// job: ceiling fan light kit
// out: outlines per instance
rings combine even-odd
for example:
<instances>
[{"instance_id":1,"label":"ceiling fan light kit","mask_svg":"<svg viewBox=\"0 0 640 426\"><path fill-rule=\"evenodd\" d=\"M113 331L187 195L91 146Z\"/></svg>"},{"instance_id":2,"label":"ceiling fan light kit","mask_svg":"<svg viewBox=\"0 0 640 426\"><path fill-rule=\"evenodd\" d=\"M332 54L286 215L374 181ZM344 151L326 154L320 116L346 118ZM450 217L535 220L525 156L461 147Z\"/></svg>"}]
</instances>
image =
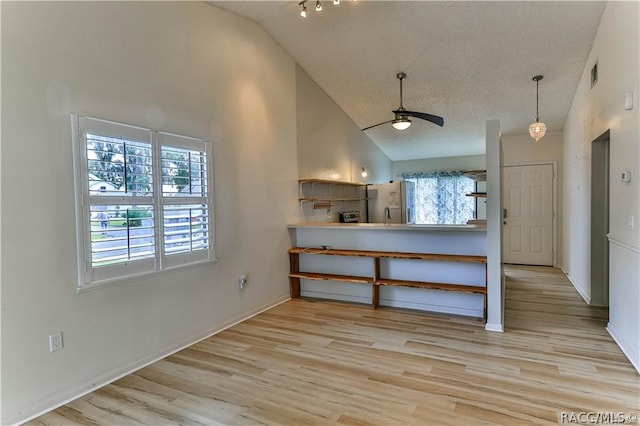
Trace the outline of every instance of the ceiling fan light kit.
<instances>
[{"instance_id":1,"label":"ceiling fan light kit","mask_svg":"<svg viewBox=\"0 0 640 426\"><path fill-rule=\"evenodd\" d=\"M539 121L539 81L543 79L543 75L537 75L532 78L536 83L536 111L535 122L529 126L529 134L536 142L544 136L546 132L547 128L544 123Z\"/></svg>"},{"instance_id":2,"label":"ceiling fan light kit","mask_svg":"<svg viewBox=\"0 0 640 426\"><path fill-rule=\"evenodd\" d=\"M408 129L411 125L412 123L410 119L406 117L400 117L393 120L392 123L393 128L397 130L404 130Z\"/></svg>"},{"instance_id":3,"label":"ceiling fan light kit","mask_svg":"<svg viewBox=\"0 0 640 426\"><path fill-rule=\"evenodd\" d=\"M390 120L367 127L361 130L364 131L388 123L392 123L392 127L397 130L406 130L413 124L409 117L419 118L430 122L442 127L444 126L444 118L430 114L419 112L406 110L403 105L403 81L406 77L405 73L402 72L395 75L400 82L400 105L398 109L393 111L395 118Z\"/></svg>"}]
</instances>

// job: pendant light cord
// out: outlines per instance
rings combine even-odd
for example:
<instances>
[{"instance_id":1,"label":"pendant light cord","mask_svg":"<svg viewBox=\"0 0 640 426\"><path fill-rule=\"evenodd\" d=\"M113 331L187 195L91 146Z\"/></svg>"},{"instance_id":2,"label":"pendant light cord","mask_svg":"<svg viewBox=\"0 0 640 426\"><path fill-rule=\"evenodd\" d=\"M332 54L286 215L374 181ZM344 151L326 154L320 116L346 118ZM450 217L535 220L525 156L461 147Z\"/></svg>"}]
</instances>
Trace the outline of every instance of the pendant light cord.
<instances>
[{"instance_id":1,"label":"pendant light cord","mask_svg":"<svg viewBox=\"0 0 640 426\"><path fill-rule=\"evenodd\" d=\"M536 114L535 121L539 123L539 81L544 77L541 75L537 75L533 77L533 79L536 83Z\"/></svg>"},{"instance_id":2,"label":"pendant light cord","mask_svg":"<svg viewBox=\"0 0 640 426\"><path fill-rule=\"evenodd\" d=\"M536 122L539 122L539 79L537 79L536 82Z\"/></svg>"}]
</instances>

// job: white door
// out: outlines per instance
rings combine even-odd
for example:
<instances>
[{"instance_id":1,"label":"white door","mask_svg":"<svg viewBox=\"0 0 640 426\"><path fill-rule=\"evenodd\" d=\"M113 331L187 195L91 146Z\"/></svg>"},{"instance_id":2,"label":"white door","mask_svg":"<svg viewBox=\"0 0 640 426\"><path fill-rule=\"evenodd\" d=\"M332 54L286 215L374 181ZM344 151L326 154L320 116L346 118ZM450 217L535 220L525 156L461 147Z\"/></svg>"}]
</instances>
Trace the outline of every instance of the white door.
<instances>
[{"instance_id":1,"label":"white door","mask_svg":"<svg viewBox=\"0 0 640 426\"><path fill-rule=\"evenodd\" d=\"M525 166L508 166L503 168L503 210L503 262L508 263L553 266L553 168L551 164Z\"/></svg>"}]
</instances>

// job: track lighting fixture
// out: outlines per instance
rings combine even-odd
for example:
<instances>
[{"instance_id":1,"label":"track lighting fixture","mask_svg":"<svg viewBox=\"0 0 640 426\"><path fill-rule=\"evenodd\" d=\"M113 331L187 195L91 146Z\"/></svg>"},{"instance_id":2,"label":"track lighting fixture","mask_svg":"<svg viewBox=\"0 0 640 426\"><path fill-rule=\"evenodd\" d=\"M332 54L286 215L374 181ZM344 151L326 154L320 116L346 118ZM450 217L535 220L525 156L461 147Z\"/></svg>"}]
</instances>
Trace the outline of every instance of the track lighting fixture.
<instances>
[{"instance_id":1,"label":"track lighting fixture","mask_svg":"<svg viewBox=\"0 0 640 426\"><path fill-rule=\"evenodd\" d=\"M302 7L301 8L299 15L304 18L307 18L308 14L306 3L311 0L302 0L297 4ZM321 1L320 0L316 0L315 8L316 12L320 12L323 10L323 6ZM341 1L342 0L332 0L334 6L336 6L340 5ZM357 0L352 0L352 2L357 2Z\"/></svg>"}]
</instances>

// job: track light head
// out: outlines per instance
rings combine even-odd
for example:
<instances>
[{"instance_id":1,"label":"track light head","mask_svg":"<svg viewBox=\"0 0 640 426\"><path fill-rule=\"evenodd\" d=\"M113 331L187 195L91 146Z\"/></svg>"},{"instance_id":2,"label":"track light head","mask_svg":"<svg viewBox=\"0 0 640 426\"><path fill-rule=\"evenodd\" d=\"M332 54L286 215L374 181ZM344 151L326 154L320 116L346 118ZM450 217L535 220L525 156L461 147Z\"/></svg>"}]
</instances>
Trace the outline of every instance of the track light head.
<instances>
[{"instance_id":1,"label":"track light head","mask_svg":"<svg viewBox=\"0 0 640 426\"><path fill-rule=\"evenodd\" d=\"M299 2L299 5L303 7L302 8L299 14L302 18L307 18L308 15L306 5L306 1L308 0L303 0Z\"/></svg>"}]
</instances>

